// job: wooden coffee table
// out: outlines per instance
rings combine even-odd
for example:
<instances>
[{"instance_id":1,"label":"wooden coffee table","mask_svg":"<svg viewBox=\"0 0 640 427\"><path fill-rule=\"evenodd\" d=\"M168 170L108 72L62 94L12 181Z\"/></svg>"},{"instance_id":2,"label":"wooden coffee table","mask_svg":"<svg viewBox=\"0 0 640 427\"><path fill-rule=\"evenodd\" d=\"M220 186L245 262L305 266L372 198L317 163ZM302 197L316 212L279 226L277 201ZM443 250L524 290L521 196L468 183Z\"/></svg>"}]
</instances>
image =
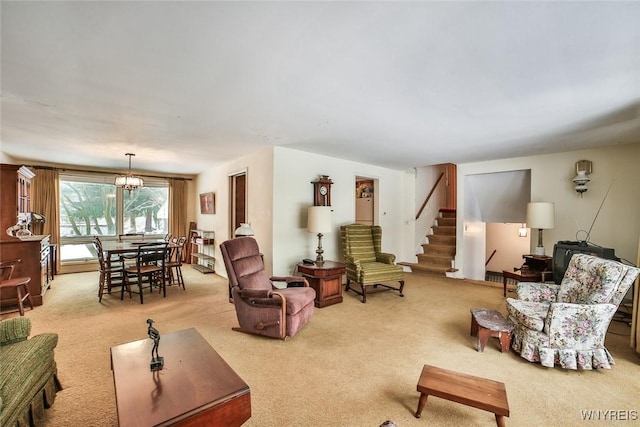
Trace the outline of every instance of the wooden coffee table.
<instances>
[{"instance_id":1,"label":"wooden coffee table","mask_svg":"<svg viewBox=\"0 0 640 427\"><path fill-rule=\"evenodd\" d=\"M114 379L119 426L240 426L251 417L250 388L194 328L184 330L161 335L159 353L164 359L164 369L154 372L150 372L151 351L153 343L150 338L111 347L111 363Z\"/></svg>"},{"instance_id":2,"label":"wooden coffee table","mask_svg":"<svg viewBox=\"0 0 640 427\"><path fill-rule=\"evenodd\" d=\"M428 397L430 395L494 413L498 427L505 427L505 417L509 417L509 407L504 383L430 366L425 364L417 385L417 390L421 393L415 417L419 419Z\"/></svg>"}]
</instances>

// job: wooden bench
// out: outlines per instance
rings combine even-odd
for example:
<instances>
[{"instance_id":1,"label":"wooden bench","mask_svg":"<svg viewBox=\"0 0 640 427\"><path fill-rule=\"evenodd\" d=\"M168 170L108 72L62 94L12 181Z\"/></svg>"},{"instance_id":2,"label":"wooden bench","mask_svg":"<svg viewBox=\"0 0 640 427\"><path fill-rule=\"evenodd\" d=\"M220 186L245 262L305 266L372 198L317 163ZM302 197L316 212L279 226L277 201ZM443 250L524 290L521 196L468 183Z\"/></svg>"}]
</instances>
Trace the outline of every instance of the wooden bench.
<instances>
[{"instance_id":1,"label":"wooden bench","mask_svg":"<svg viewBox=\"0 0 640 427\"><path fill-rule=\"evenodd\" d=\"M510 347L511 333L513 326L510 321L504 318L502 314L496 310L484 308L473 308L471 311L471 321L470 336L478 336L477 343L477 350L482 353L489 337L497 337L500 341L502 352L508 352Z\"/></svg>"},{"instance_id":2,"label":"wooden bench","mask_svg":"<svg viewBox=\"0 0 640 427\"><path fill-rule=\"evenodd\" d=\"M421 393L415 417L420 418L428 397L430 395L494 413L498 427L505 427L505 417L509 417L509 407L504 383L430 366L425 364L417 385L417 390Z\"/></svg>"}]
</instances>

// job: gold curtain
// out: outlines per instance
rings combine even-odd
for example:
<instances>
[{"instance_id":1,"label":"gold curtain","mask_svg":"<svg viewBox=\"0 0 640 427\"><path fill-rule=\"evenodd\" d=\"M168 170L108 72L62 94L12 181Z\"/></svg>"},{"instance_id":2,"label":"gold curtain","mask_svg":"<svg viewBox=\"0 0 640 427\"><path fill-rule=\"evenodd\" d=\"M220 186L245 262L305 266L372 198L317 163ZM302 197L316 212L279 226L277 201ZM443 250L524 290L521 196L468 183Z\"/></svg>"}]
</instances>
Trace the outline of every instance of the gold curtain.
<instances>
[{"instance_id":1,"label":"gold curtain","mask_svg":"<svg viewBox=\"0 0 640 427\"><path fill-rule=\"evenodd\" d=\"M632 321L631 328L631 336L630 341L631 347L635 348L636 352L640 353L640 276L634 284L633 303ZM639 238L638 251L638 257L636 265L640 266L640 240Z\"/></svg>"},{"instance_id":2,"label":"gold curtain","mask_svg":"<svg viewBox=\"0 0 640 427\"><path fill-rule=\"evenodd\" d=\"M36 168L34 168L35 177L32 180L31 194L33 211L44 215L46 219L42 229L42 234L50 234L50 244L58 244L60 239L59 232L58 198L59 192L59 174L57 170ZM56 270L60 272L60 258L59 253L56 259ZM60 249L58 245L58 253Z\"/></svg>"},{"instance_id":3,"label":"gold curtain","mask_svg":"<svg viewBox=\"0 0 640 427\"><path fill-rule=\"evenodd\" d=\"M169 179L169 218L168 231L172 233L173 237L187 237L186 225L187 209L186 210L187 201L186 203L187 194L186 190L187 182L181 179Z\"/></svg>"}]
</instances>

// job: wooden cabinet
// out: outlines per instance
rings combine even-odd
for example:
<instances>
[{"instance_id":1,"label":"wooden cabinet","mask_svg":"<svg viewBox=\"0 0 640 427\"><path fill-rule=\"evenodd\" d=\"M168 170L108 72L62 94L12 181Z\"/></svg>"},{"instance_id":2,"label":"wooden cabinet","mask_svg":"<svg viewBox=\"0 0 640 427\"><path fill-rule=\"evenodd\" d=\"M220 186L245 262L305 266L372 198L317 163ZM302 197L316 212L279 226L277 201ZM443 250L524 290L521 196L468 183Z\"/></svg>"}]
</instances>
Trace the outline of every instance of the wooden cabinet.
<instances>
[{"instance_id":1,"label":"wooden cabinet","mask_svg":"<svg viewBox=\"0 0 640 427\"><path fill-rule=\"evenodd\" d=\"M297 266L298 272L302 274L307 280L312 288L316 291L316 297L314 305L319 308L343 302L342 289L342 277L346 271L346 265L342 263L330 261L326 261L321 265L299 263Z\"/></svg>"},{"instance_id":2,"label":"wooden cabinet","mask_svg":"<svg viewBox=\"0 0 640 427\"><path fill-rule=\"evenodd\" d=\"M26 214L31 212L31 180L35 175L31 170L23 166L6 164L0 164L0 240L10 240L14 238L7 235L5 230L17 224L19 217L24 217Z\"/></svg>"},{"instance_id":3,"label":"wooden cabinet","mask_svg":"<svg viewBox=\"0 0 640 427\"><path fill-rule=\"evenodd\" d=\"M43 296L49 287L51 282L49 273L50 251L50 242L49 235L32 235L19 239L0 241L0 259L4 261L16 259L22 259L21 263L17 264L12 277L31 277L28 287L35 306L43 304ZM15 293L11 294L8 293L1 296L0 305L6 305L1 301L8 301L8 304L14 304L9 299L15 299ZM9 292L14 290L6 290Z\"/></svg>"},{"instance_id":4,"label":"wooden cabinet","mask_svg":"<svg viewBox=\"0 0 640 427\"><path fill-rule=\"evenodd\" d=\"M50 254L50 235L32 235L19 238L7 234L6 230L16 224L20 218L26 219L32 208L31 179L36 175L25 166L0 164L0 261L22 259L21 263L17 264L12 277L30 277L29 289L34 305L43 305L43 296L50 284L51 276L49 272L51 259ZM3 301L12 304L7 300L15 298L15 294L6 294L0 295L0 305L4 305ZM16 292L12 289L6 292Z\"/></svg>"},{"instance_id":5,"label":"wooden cabinet","mask_svg":"<svg viewBox=\"0 0 640 427\"><path fill-rule=\"evenodd\" d=\"M196 229L191 230L192 238L191 242L192 248L191 254L192 262L192 267L202 273L215 273L215 232L206 230Z\"/></svg>"}]
</instances>

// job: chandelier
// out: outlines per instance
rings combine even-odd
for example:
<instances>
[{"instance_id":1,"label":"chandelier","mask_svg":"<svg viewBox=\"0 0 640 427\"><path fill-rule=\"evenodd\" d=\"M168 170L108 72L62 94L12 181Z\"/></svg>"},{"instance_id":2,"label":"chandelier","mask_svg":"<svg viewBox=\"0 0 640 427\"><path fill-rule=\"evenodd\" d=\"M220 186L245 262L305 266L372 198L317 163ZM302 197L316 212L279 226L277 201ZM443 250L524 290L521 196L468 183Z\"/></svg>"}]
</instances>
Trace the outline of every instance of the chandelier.
<instances>
[{"instance_id":1,"label":"chandelier","mask_svg":"<svg viewBox=\"0 0 640 427\"><path fill-rule=\"evenodd\" d=\"M144 183L142 178L134 176L131 170L131 157L136 155L132 153L127 153L124 155L129 156L129 166L128 171L126 175L118 176L115 179L115 185L121 187L126 190L130 191L138 187L142 187Z\"/></svg>"}]
</instances>

